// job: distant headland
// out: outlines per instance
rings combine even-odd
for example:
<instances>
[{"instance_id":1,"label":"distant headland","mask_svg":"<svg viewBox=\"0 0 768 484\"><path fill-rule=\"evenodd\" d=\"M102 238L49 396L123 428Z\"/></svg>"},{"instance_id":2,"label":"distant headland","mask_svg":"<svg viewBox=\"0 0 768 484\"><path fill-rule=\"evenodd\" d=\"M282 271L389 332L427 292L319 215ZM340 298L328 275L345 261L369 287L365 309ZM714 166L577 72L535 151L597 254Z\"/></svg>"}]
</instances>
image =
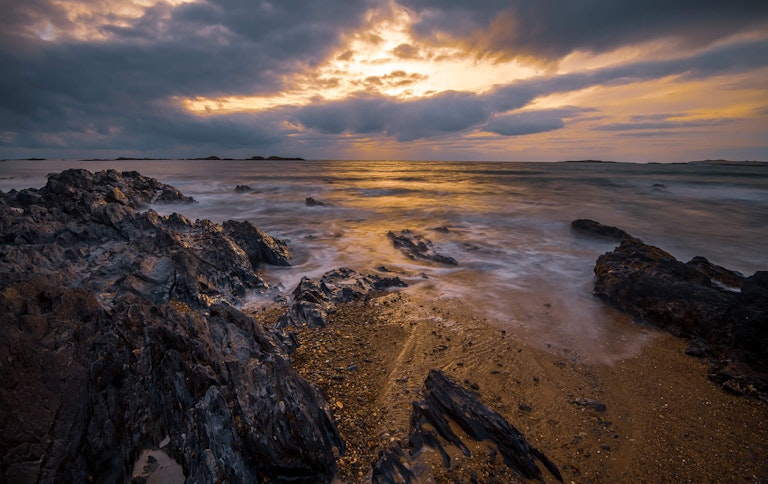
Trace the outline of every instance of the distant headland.
<instances>
[{"instance_id":1,"label":"distant headland","mask_svg":"<svg viewBox=\"0 0 768 484\"><path fill-rule=\"evenodd\" d=\"M258 155L255 155L249 158L242 158L220 157L216 155L211 155L206 157L186 158L178 158L180 159L194 161L267 161L307 161L303 158L299 157L285 157L273 155L266 157ZM141 157L124 157L123 156L112 159L93 158L80 160L83 161L155 161L172 160L177 158L163 158Z\"/></svg>"}]
</instances>

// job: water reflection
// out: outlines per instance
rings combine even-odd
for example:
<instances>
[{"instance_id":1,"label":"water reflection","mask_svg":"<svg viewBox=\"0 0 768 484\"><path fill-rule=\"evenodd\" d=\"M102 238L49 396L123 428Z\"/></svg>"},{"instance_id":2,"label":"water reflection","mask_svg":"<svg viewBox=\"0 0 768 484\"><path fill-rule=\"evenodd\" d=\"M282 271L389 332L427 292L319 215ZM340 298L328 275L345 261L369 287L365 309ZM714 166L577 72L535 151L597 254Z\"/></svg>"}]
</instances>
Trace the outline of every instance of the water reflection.
<instances>
[{"instance_id":1,"label":"water reflection","mask_svg":"<svg viewBox=\"0 0 768 484\"><path fill-rule=\"evenodd\" d=\"M249 220L274 235L288 240L295 254L294 267L266 272L273 282L291 290L303 275L316 276L336 267L350 267L360 271L378 271L382 266L409 279L414 284L409 291L426 299L457 298L476 309L477 314L536 343L570 349L592 358L607 360L628 355L642 339L631 340L621 324L622 317L591 297L592 268L598 255L613 248L611 244L575 237L568 230L571 219L590 218L621 228L686 260L699 254L721 265L747 273L768 268L764 239L768 231L768 170L757 167L719 167L674 165L417 162L384 161L380 162L239 162L143 161L139 162L73 162L3 163L0 169L0 190L42 185L48 172L59 171L70 165L94 171L109 168L137 170L173 185L200 202L193 206L156 208L166 213L179 209L189 218ZM408 229L431 239L440 252L459 260L457 268L412 261L394 248L386 233ZM308 207L304 199L311 196L331 205ZM252 192L235 193L235 185L250 185Z\"/></svg>"}]
</instances>

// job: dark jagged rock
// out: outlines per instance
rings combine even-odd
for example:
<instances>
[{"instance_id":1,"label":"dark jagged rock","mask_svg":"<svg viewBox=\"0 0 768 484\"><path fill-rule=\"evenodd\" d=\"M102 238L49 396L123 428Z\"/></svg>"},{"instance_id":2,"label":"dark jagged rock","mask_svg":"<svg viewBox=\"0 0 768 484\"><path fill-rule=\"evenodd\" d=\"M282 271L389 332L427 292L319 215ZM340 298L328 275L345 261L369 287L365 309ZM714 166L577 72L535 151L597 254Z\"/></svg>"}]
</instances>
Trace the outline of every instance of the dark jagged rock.
<instances>
[{"instance_id":1,"label":"dark jagged rock","mask_svg":"<svg viewBox=\"0 0 768 484\"><path fill-rule=\"evenodd\" d=\"M246 185L236 185L234 192L243 193L254 191L253 190L250 186Z\"/></svg>"},{"instance_id":2,"label":"dark jagged rock","mask_svg":"<svg viewBox=\"0 0 768 484\"><path fill-rule=\"evenodd\" d=\"M245 296L248 291L267 287L255 271L260 264L288 265L289 253L284 243L265 234L246 222L228 222L225 229L206 220L191 222L181 215L160 216L152 210L140 211L152 203L191 202L174 188L134 172L119 173L113 170L93 174L84 170L68 170L59 174L50 175L46 186L40 190L30 189L5 194L0 205L0 260L3 272L34 274L60 274L73 285L93 290L104 303L120 292L130 292L144 296L158 304L173 299L201 306L222 300L236 302Z\"/></svg>"},{"instance_id":3,"label":"dark jagged rock","mask_svg":"<svg viewBox=\"0 0 768 484\"><path fill-rule=\"evenodd\" d=\"M619 242L623 240L630 240L635 238L625 231L619 228L611 226L607 226L595 221L588 219L577 219L571 222L571 228L574 232L585 235L604 239L608 239Z\"/></svg>"},{"instance_id":4,"label":"dark jagged rock","mask_svg":"<svg viewBox=\"0 0 768 484\"><path fill-rule=\"evenodd\" d=\"M223 222L222 226L225 234L241 247L246 253L251 263L254 268L258 267L263 264L267 264L279 266L290 266L290 261L291 255L286 243L283 241L272 237L254 226L251 222L245 221L240 222L231 220Z\"/></svg>"},{"instance_id":5,"label":"dark jagged rock","mask_svg":"<svg viewBox=\"0 0 768 484\"><path fill-rule=\"evenodd\" d=\"M83 290L66 288L47 279L40 278L7 286L0 291L1 316L0 421L5 422L0 447L3 482L125 482L141 449L156 447L167 435L171 442L164 448L194 482L250 482L287 479L329 482L335 470L334 447L343 452L343 444L331 419L330 409L317 388L300 378L287 363L282 348L255 322L229 306L213 305L208 315L179 306L154 306L139 298L124 296L109 310L102 309L93 297Z\"/></svg>"},{"instance_id":6,"label":"dark jagged rock","mask_svg":"<svg viewBox=\"0 0 768 484\"><path fill-rule=\"evenodd\" d=\"M250 289L259 290L266 286L255 271L257 264L286 262L288 254L286 246L243 221L219 225L203 219L193 223L181 215L160 216L152 210L138 211L151 203L189 200L173 188L135 173L69 171L50 176L46 187L0 194L0 418L0 482L127 482L140 451L163 445L163 451L181 465L189 482L331 482L335 474L335 455L345 450L321 391L297 375L286 358L292 347L291 338L271 333L231 306Z\"/></svg>"},{"instance_id":7,"label":"dark jagged rock","mask_svg":"<svg viewBox=\"0 0 768 484\"><path fill-rule=\"evenodd\" d=\"M637 240L625 240L614 250L598 257L595 267L595 295L644 322L652 324L679 336L698 339L710 345L719 372L727 366L728 382L734 378L744 380L744 386L751 386L762 392L768 391L768 288L768 272L758 272L744 279L740 274L710 263L705 258L696 258L685 264L659 248L641 243ZM725 365L726 361L747 363L747 368L738 363ZM740 292L727 289L741 286Z\"/></svg>"},{"instance_id":8,"label":"dark jagged rock","mask_svg":"<svg viewBox=\"0 0 768 484\"><path fill-rule=\"evenodd\" d=\"M558 481L563 481L557 466L541 452L529 444L521 432L497 413L484 406L471 393L448 378L439 370L431 370L424 383L424 400L414 403L409 440L406 453L396 444L380 455L380 459L373 466L373 483L412 482L414 475L413 469L418 466L418 461L427 447L439 451L446 469L452 466L452 457L460 453L468 458L471 454L467 439L485 443L489 449L495 448L505 464L524 478L543 480L542 470L536 465L538 460Z\"/></svg>"},{"instance_id":9,"label":"dark jagged rock","mask_svg":"<svg viewBox=\"0 0 768 484\"><path fill-rule=\"evenodd\" d=\"M331 206L331 204L317 200L312 197L307 197L305 200L305 205L309 207L320 206Z\"/></svg>"},{"instance_id":10,"label":"dark jagged rock","mask_svg":"<svg viewBox=\"0 0 768 484\"><path fill-rule=\"evenodd\" d=\"M281 328L292 326L326 327L329 315L335 310L335 306L340 303L363 299L372 293L394 287L405 287L406 283L398 277L385 278L375 275L364 275L350 269L342 268L325 273L318 282L304 276L293 292L293 301L290 307L277 321L276 327Z\"/></svg>"},{"instance_id":11,"label":"dark jagged rock","mask_svg":"<svg viewBox=\"0 0 768 484\"><path fill-rule=\"evenodd\" d=\"M695 267L708 276L711 280L730 288L741 288L744 280L744 275L736 271L733 271L712 263L705 258L698 255L686 263L689 265Z\"/></svg>"},{"instance_id":12,"label":"dark jagged rock","mask_svg":"<svg viewBox=\"0 0 768 484\"><path fill-rule=\"evenodd\" d=\"M393 242L394 247L398 249L411 259L416 260L428 260L442 264L449 265L458 265L458 261L452 257L437 253L432 242L421 235L415 234L408 230L404 230L398 233L390 231L387 235Z\"/></svg>"}]
</instances>

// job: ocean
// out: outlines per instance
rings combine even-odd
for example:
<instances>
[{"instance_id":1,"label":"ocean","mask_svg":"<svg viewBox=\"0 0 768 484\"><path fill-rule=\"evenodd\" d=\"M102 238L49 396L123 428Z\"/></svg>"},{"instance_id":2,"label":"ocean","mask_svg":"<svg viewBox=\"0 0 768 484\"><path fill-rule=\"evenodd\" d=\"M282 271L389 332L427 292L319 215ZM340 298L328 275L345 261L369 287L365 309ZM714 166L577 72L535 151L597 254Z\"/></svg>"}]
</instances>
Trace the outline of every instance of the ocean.
<instances>
[{"instance_id":1,"label":"ocean","mask_svg":"<svg viewBox=\"0 0 768 484\"><path fill-rule=\"evenodd\" d=\"M684 261L702 255L714 263L750 275L757 270L768 270L768 167L743 165L401 161L141 161L7 161L0 163L0 190L43 187L46 174L69 168L135 170L173 186L199 202L193 205L152 207L163 215L178 211L190 219L249 220L271 235L286 240L294 255L292 267L266 269L263 275L276 291L251 297L246 305L256 310L279 292L289 294L303 276L315 277L340 266L366 272L400 276L411 285L404 290L426 304L432 301L456 301L471 308L476 317L550 351L566 351L589 360L609 362L635 354L649 336L645 331L626 330L628 318L592 297L593 269L596 258L616 244L571 233L570 222L580 217L619 227ZM431 239L437 252L457 259L456 267L411 260L394 248L386 233L407 230ZM307 196L326 205L307 206ZM249 191L235 191L236 185L248 185Z\"/></svg>"}]
</instances>

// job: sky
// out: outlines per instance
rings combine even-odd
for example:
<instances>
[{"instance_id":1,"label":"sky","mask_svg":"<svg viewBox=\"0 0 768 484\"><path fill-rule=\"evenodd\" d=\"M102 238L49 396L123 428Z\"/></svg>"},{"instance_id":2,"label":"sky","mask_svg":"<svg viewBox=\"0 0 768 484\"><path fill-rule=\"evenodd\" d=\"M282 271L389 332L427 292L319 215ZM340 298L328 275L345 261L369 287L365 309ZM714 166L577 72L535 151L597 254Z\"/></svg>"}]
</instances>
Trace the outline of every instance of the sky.
<instances>
[{"instance_id":1,"label":"sky","mask_svg":"<svg viewBox=\"0 0 768 484\"><path fill-rule=\"evenodd\" d=\"M569 159L596 159L638 162L674 162L705 159L768 160L768 1L748 0L322 0L0 0L0 158L111 158L120 156L178 158L214 155L240 158L261 155L299 156L310 159L397 159L553 161Z\"/></svg>"}]
</instances>

